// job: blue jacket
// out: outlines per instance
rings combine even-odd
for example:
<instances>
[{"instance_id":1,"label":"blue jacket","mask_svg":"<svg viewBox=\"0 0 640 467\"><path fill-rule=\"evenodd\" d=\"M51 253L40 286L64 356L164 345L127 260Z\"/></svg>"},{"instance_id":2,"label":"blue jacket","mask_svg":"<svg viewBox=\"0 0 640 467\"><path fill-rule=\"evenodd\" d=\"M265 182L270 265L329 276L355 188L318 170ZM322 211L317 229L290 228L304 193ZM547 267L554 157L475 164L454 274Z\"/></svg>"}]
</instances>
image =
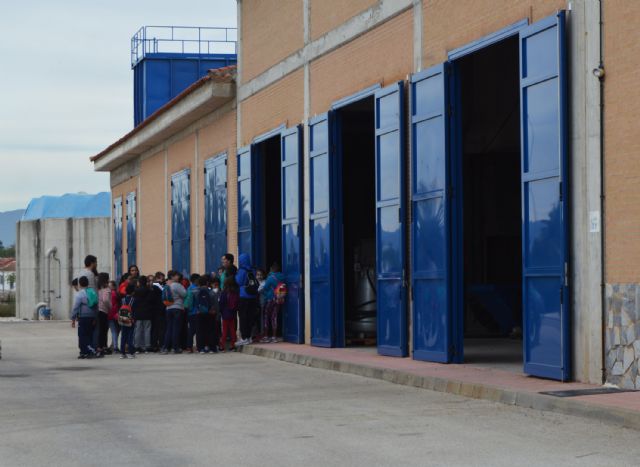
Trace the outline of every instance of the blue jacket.
<instances>
[{"instance_id":1,"label":"blue jacket","mask_svg":"<svg viewBox=\"0 0 640 467\"><path fill-rule=\"evenodd\" d=\"M192 295L192 305L190 309L188 310L185 309L188 315L196 315L198 310L197 309L196 298L200 287L194 284L191 284L187 290L187 294L190 292Z\"/></svg>"},{"instance_id":2,"label":"blue jacket","mask_svg":"<svg viewBox=\"0 0 640 467\"><path fill-rule=\"evenodd\" d=\"M240 288L240 297L248 299L257 297L254 295L249 295L246 291L246 285L248 272L255 273L251 267L251 263L250 256L244 253L239 256L239 267L238 271L236 275L236 281Z\"/></svg>"},{"instance_id":3,"label":"blue jacket","mask_svg":"<svg viewBox=\"0 0 640 467\"><path fill-rule=\"evenodd\" d=\"M85 289L82 289L76 294L72 311L71 318L73 320L80 318L95 318L97 315L97 305L93 307L88 307L88 299L87 294Z\"/></svg>"},{"instance_id":4,"label":"blue jacket","mask_svg":"<svg viewBox=\"0 0 640 467\"><path fill-rule=\"evenodd\" d=\"M285 277L282 272L270 272L264 284L261 288L264 297L267 302L274 299L275 288L280 282L284 282Z\"/></svg>"}]
</instances>

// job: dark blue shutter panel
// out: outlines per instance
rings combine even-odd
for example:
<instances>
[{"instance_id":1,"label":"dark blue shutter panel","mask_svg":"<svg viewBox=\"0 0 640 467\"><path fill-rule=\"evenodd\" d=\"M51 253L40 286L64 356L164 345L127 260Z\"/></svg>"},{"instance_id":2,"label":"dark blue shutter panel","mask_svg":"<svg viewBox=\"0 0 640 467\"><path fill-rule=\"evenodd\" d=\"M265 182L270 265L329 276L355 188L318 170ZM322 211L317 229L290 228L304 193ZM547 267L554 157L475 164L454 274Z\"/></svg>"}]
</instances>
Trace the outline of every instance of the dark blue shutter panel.
<instances>
[{"instance_id":1,"label":"dark blue shutter panel","mask_svg":"<svg viewBox=\"0 0 640 467\"><path fill-rule=\"evenodd\" d=\"M411 77L411 144L412 170L411 193L412 204L411 251L413 314L413 350L415 359L438 362L450 362L453 356L451 290L449 269L450 259L450 202L447 196L449 169L449 123L446 110L448 105L448 81L447 64L440 64Z\"/></svg>"},{"instance_id":2,"label":"dark blue shutter panel","mask_svg":"<svg viewBox=\"0 0 640 467\"><path fill-rule=\"evenodd\" d=\"M281 135L281 186L282 238L282 265L288 290L287 298L283 307L283 337L287 342L304 343L304 292L302 281L304 264L303 259L303 230L300 225L303 217L302 162L302 126L284 130Z\"/></svg>"},{"instance_id":3,"label":"dark blue shutter panel","mask_svg":"<svg viewBox=\"0 0 640 467\"><path fill-rule=\"evenodd\" d=\"M122 198L117 198L114 202L114 214L113 212L114 220L114 280L119 280L122 274L122 214L123 216L122 207Z\"/></svg>"},{"instance_id":4,"label":"dark blue shutter panel","mask_svg":"<svg viewBox=\"0 0 640 467\"><path fill-rule=\"evenodd\" d=\"M238 186L238 254L249 253L253 257L254 241L253 227L254 221L252 176L253 165L251 145L240 149L237 154Z\"/></svg>"},{"instance_id":5,"label":"dark blue shutter panel","mask_svg":"<svg viewBox=\"0 0 640 467\"><path fill-rule=\"evenodd\" d=\"M332 285L332 278L333 266L332 255L334 236L332 232L332 224L331 174L333 163L332 158L333 154L332 147L331 128L332 113L326 113L316 117L309 122L310 168L310 273L311 343L316 346L331 347L335 344L335 318L334 291Z\"/></svg>"},{"instance_id":6,"label":"dark blue shutter panel","mask_svg":"<svg viewBox=\"0 0 640 467\"><path fill-rule=\"evenodd\" d=\"M136 193L131 191L127 196L127 204L126 202L127 210L127 260L128 268L135 264L137 260L137 237L136 233L137 225L137 220L136 216L137 212Z\"/></svg>"},{"instance_id":7,"label":"dark blue shutter panel","mask_svg":"<svg viewBox=\"0 0 640 467\"><path fill-rule=\"evenodd\" d=\"M520 33L521 141L523 231L522 236L523 276L524 370L527 374L561 380L570 379L570 357L569 304L567 268L568 260L568 218L566 95L565 15L562 11L523 29Z\"/></svg>"},{"instance_id":8,"label":"dark blue shutter panel","mask_svg":"<svg viewBox=\"0 0 640 467\"><path fill-rule=\"evenodd\" d=\"M190 250L190 171L186 169L177 173L172 176L172 264L172 268L186 276L190 274L191 265Z\"/></svg>"},{"instance_id":9,"label":"dark blue shutter panel","mask_svg":"<svg viewBox=\"0 0 640 467\"><path fill-rule=\"evenodd\" d=\"M377 306L377 340L378 352L383 355L398 356L407 356L406 288L404 282L405 255L404 214L404 126L404 82L399 82L375 92L375 146L376 168L376 248Z\"/></svg>"},{"instance_id":10,"label":"dark blue shutter panel","mask_svg":"<svg viewBox=\"0 0 640 467\"><path fill-rule=\"evenodd\" d=\"M205 184L205 268L208 273L215 272L220 265L222 255L227 252L227 190L226 186L227 176L226 153L207 160L205 164L205 172L204 176Z\"/></svg>"}]
</instances>

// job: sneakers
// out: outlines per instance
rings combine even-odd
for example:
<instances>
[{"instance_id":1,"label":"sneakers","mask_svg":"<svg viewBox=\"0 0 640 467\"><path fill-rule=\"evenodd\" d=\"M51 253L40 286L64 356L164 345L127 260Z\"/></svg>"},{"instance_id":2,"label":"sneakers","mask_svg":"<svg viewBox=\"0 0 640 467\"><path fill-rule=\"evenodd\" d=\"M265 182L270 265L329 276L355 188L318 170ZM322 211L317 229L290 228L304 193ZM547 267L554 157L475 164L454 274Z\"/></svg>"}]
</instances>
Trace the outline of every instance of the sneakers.
<instances>
[{"instance_id":1,"label":"sneakers","mask_svg":"<svg viewBox=\"0 0 640 467\"><path fill-rule=\"evenodd\" d=\"M126 358L130 359L134 359L136 358L135 354L128 354Z\"/></svg>"},{"instance_id":2,"label":"sneakers","mask_svg":"<svg viewBox=\"0 0 640 467\"><path fill-rule=\"evenodd\" d=\"M126 354L121 354L120 357L120 359L125 359L127 358Z\"/></svg>"},{"instance_id":3,"label":"sneakers","mask_svg":"<svg viewBox=\"0 0 640 467\"><path fill-rule=\"evenodd\" d=\"M167 349L163 349L159 352L163 355L167 355L169 353Z\"/></svg>"},{"instance_id":4,"label":"sneakers","mask_svg":"<svg viewBox=\"0 0 640 467\"><path fill-rule=\"evenodd\" d=\"M201 350L197 353L201 354L205 354L205 350Z\"/></svg>"},{"instance_id":5,"label":"sneakers","mask_svg":"<svg viewBox=\"0 0 640 467\"><path fill-rule=\"evenodd\" d=\"M87 354L79 354L78 357L78 359L85 359L87 358Z\"/></svg>"},{"instance_id":6,"label":"sneakers","mask_svg":"<svg viewBox=\"0 0 640 467\"><path fill-rule=\"evenodd\" d=\"M270 341L272 343L277 343L278 341L278 340L275 336L271 338Z\"/></svg>"},{"instance_id":7,"label":"sneakers","mask_svg":"<svg viewBox=\"0 0 640 467\"><path fill-rule=\"evenodd\" d=\"M176 350L175 349L174 354L181 354L182 352L182 350Z\"/></svg>"},{"instance_id":8,"label":"sneakers","mask_svg":"<svg viewBox=\"0 0 640 467\"><path fill-rule=\"evenodd\" d=\"M271 338L270 338L267 336L263 337L260 341L260 343L269 343L271 342Z\"/></svg>"}]
</instances>

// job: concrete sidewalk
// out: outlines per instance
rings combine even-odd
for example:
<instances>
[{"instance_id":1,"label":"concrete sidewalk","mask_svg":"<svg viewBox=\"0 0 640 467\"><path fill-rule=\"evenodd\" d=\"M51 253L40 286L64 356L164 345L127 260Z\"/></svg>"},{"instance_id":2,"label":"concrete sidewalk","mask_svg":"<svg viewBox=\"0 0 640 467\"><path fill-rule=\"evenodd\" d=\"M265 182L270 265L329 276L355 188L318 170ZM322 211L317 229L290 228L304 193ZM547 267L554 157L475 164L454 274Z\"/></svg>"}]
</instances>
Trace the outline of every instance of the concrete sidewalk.
<instances>
[{"instance_id":1,"label":"concrete sidewalk","mask_svg":"<svg viewBox=\"0 0 640 467\"><path fill-rule=\"evenodd\" d=\"M255 344L241 347L241 352L249 354L307 366L363 376L399 384L523 407L591 418L626 427L640 429L640 392L626 392L568 397L559 397L543 394L543 392L598 388L602 386L577 383L564 383L532 377L502 370L459 364L448 365L418 361L407 358L385 357L361 350L351 349L324 348L284 343L271 344Z\"/></svg>"}]
</instances>

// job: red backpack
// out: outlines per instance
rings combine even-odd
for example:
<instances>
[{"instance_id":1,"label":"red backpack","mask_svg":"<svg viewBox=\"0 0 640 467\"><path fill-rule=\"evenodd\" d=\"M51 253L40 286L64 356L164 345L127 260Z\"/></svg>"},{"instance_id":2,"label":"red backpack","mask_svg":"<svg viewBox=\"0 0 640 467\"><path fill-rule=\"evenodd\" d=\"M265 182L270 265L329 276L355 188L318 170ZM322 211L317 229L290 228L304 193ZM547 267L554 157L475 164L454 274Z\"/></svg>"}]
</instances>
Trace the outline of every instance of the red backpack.
<instances>
[{"instance_id":1,"label":"red backpack","mask_svg":"<svg viewBox=\"0 0 640 467\"><path fill-rule=\"evenodd\" d=\"M279 282L274 289L274 298L277 304L283 304L285 301L288 291L286 283L282 282Z\"/></svg>"}]
</instances>

